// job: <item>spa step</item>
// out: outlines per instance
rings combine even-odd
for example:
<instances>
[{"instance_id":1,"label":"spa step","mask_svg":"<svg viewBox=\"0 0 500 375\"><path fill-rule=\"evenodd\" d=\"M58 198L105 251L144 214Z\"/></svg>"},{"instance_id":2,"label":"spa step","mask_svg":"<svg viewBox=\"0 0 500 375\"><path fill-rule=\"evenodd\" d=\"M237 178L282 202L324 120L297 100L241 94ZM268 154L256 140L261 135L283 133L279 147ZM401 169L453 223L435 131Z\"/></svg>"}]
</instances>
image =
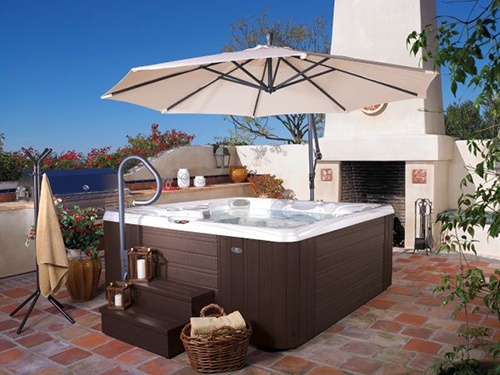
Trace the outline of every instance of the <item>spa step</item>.
<instances>
[{"instance_id":1,"label":"spa step","mask_svg":"<svg viewBox=\"0 0 500 375\"><path fill-rule=\"evenodd\" d=\"M184 350L180 336L181 330L189 320L189 316L183 320L172 319L165 315L157 315L133 305L124 311L114 310L109 310L105 306L101 308L102 328L102 332L107 335L165 357L170 358L179 354Z\"/></svg>"},{"instance_id":2,"label":"spa step","mask_svg":"<svg viewBox=\"0 0 500 375\"><path fill-rule=\"evenodd\" d=\"M123 311L117 310L110 310L105 306L101 308L102 328L103 333L128 343L169 358L181 353L184 349L179 336L182 329L189 321L191 316L198 316L201 309L214 301L214 291L173 281L160 279L153 279L150 283L136 283L132 285L132 305Z\"/></svg>"},{"instance_id":3,"label":"spa step","mask_svg":"<svg viewBox=\"0 0 500 375\"><path fill-rule=\"evenodd\" d=\"M134 305L158 315L167 315L171 318L184 319L187 317L198 316L201 309L214 301L214 291L178 282L162 279L154 279L148 283L134 283L132 289L132 300Z\"/></svg>"}]
</instances>

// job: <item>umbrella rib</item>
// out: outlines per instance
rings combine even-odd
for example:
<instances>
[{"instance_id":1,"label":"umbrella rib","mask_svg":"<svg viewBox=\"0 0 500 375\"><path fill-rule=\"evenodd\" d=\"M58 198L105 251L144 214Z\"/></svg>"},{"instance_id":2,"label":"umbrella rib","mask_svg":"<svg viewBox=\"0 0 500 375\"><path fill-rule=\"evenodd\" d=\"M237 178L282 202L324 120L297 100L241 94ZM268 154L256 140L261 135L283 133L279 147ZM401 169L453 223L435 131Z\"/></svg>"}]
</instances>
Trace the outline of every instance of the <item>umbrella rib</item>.
<instances>
[{"instance_id":1,"label":"umbrella rib","mask_svg":"<svg viewBox=\"0 0 500 375\"><path fill-rule=\"evenodd\" d=\"M266 88L261 85L257 85L252 83L248 81L243 80L232 76L225 76L220 78L226 81L241 85L246 86L257 89L267 91Z\"/></svg>"},{"instance_id":2,"label":"umbrella rib","mask_svg":"<svg viewBox=\"0 0 500 375\"><path fill-rule=\"evenodd\" d=\"M288 66L294 70L308 82L312 85L319 91L328 98L334 103L341 109L346 112L346 108L343 106L334 98L329 94L326 91L313 81L312 81L310 77L306 76L304 72L307 70L301 71L292 64L286 60L284 60L284 61Z\"/></svg>"},{"instance_id":3,"label":"umbrella rib","mask_svg":"<svg viewBox=\"0 0 500 375\"><path fill-rule=\"evenodd\" d=\"M241 64L235 61L230 61L253 80L257 83L260 88L266 90L264 91L269 92L269 86L265 85L262 77L261 81L257 78L251 73ZM248 81L241 80L241 82L246 82ZM251 61L252 60L248 60L247 62ZM233 77L231 77L235 79L237 78ZM250 84L249 81L248 84Z\"/></svg>"},{"instance_id":4,"label":"umbrella rib","mask_svg":"<svg viewBox=\"0 0 500 375\"><path fill-rule=\"evenodd\" d=\"M268 84L270 88L271 91L269 92L273 92L278 90L278 88L274 86L274 83L278 73L279 67L281 63L282 58L279 58L276 64L273 74L269 74L269 80Z\"/></svg>"},{"instance_id":5,"label":"umbrella rib","mask_svg":"<svg viewBox=\"0 0 500 375\"><path fill-rule=\"evenodd\" d=\"M224 73L212 68L208 67L203 67L203 69L215 74L219 75L221 79L234 83L243 85L259 89L265 89L267 92L267 86L261 81L256 78L241 65L233 61L231 62L236 65L236 68L227 73ZM230 74L239 69L244 72L252 78L258 84L253 84L252 82L239 78L233 76ZM251 61L249 59L245 64Z\"/></svg>"},{"instance_id":6,"label":"umbrella rib","mask_svg":"<svg viewBox=\"0 0 500 375\"><path fill-rule=\"evenodd\" d=\"M223 73L209 67L217 64L209 64L211 65L197 67L203 69L209 71L218 75L215 79L200 87L177 101L168 107L166 111L161 112L167 112L174 108L183 102L216 82L221 79L230 81L234 81L236 83L245 84L253 87L260 88L260 86L253 85L249 82L244 81L238 82L238 79L229 75L238 69L237 67L226 73ZM249 62L249 59L245 64ZM231 79L227 78L230 77Z\"/></svg>"},{"instance_id":7,"label":"umbrella rib","mask_svg":"<svg viewBox=\"0 0 500 375\"><path fill-rule=\"evenodd\" d=\"M201 66L195 68L181 72L173 73L173 74L161 77L148 81L144 82L125 88L112 92L109 94L112 96L118 95L123 93L152 84L165 80L179 76L185 74L193 72L202 68ZM214 64L216 63L212 64L210 65L216 65Z\"/></svg>"},{"instance_id":8,"label":"umbrella rib","mask_svg":"<svg viewBox=\"0 0 500 375\"><path fill-rule=\"evenodd\" d=\"M272 72L273 74L272 63L272 59L267 57L265 66L266 66L265 70L267 70L268 88L269 91L267 92L272 93L273 91L273 77Z\"/></svg>"},{"instance_id":9,"label":"umbrella rib","mask_svg":"<svg viewBox=\"0 0 500 375\"><path fill-rule=\"evenodd\" d=\"M291 84L305 81L303 80L308 80L312 77L306 77L304 74L317 67L318 66L329 68L329 70L321 73L317 73L314 77L324 74L329 73L335 69L328 66L324 66L322 63L328 60L328 58L324 58L324 59L315 63L307 59L305 60L314 64L305 69L301 71L290 63L290 62L280 57L279 61L283 60L286 64L297 72L297 74L285 80L276 86L276 90L290 85L289 82L294 80L299 77L304 77L300 80Z\"/></svg>"},{"instance_id":10,"label":"umbrella rib","mask_svg":"<svg viewBox=\"0 0 500 375\"><path fill-rule=\"evenodd\" d=\"M342 69L331 67L330 66L321 64L322 67L324 67L332 69L342 73L356 77L361 79L375 83L389 88L409 94L414 96L418 96L418 93L390 84L377 80L368 77L355 73L347 71ZM311 61L306 58L306 60L311 62L313 61Z\"/></svg>"},{"instance_id":11,"label":"umbrella rib","mask_svg":"<svg viewBox=\"0 0 500 375\"><path fill-rule=\"evenodd\" d=\"M180 72L175 73L157 78L149 81L144 82L112 92L109 95L114 96L130 91L146 86L165 80L179 76L199 70L203 69L223 76L228 75L235 71L236 69L231 70L229 73L223 73L211 68L212 67L223 63L221 62L217 62L209 64L195 67L195 68ZM242 66L248 64L252 60L247 60L244 64L239 66L240 70ZM241 80L241 82L235 82L236 83L243 83L247 81ZM238 78L231 77L235 80ZM259 81L254 78L257 82ZM255 85L251 87L256 87Z\"/></svg>"},{"instance_id":12,"label":"umbrella rib","mask_svg":"<svg viewBox=\"0 0 500 375\"><path fill-rule=\"evenodd\" d=\"M254 107L252 114L255 118L256 111L257 113L257 108L259 104L262 91L263 90L259 89L257 95L255 102ZM267 64L264 68L263 72L262 70L262 75L261 79L263 82L264 77L266 73ZM272 87L272 84L271 85Z\"/></svg>"},{"instance_id":13,"label":"umbrella rib","mask_svg":"<svg viewBox=\"0 0 500 375\"><path fill-rule=\"evenodd\" d=\"M180 99L168 107L166 111L161 111L164 113L169 111L186 100L195 95L206 88L213 84L219 80L223 78L219 76L210 82L200 87L199 88Z\"/></svg>"},{"instance_id":14,"label":"umbrella rib","mask_svg":"<svg viewBox=\"0 0 500 375\"><path fill-rule=\"evenodd\" d=\"M282 89L306 81L319 77L323 75L328 74L335 70L335 69L332 68L331 70L321 72L308 76L304 78L298 79L292 82L285 84L286 85L281 84L279 85L280 87L278 88Z\"/></svg>"},{"instance_id":15,"label":"umbrella rib","mask_svg":"<svg viewBox=\"0 0 500 375\"><path fill-rule=\"evenodd\" d=\"M342 73L357 77L358 78L365 80L384 86L398 91L403 92L416 97L418 96L418 93L390 84L380 81L373 79L354 73L340 69L335 69L338 71Z\"/></svg>"}]
</instances>

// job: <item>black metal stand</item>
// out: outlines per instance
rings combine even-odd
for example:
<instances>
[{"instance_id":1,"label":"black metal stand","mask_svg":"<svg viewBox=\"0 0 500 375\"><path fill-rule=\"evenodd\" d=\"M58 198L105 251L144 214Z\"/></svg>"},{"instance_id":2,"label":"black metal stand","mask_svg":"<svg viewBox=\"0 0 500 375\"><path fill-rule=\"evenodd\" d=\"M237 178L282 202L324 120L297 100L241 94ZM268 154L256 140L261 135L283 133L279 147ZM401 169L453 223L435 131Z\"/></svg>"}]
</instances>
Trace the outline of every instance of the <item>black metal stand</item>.
<instances>
[{"instance_id":1,"label":"black metal stand","mask_svg":"<svg viewBox=\"0 0 500 375\"><path fill-rule=\"evenodd\" d=\"M34 156L28 149L21 148L33 163L33 176L34 184L33 188L34 210L34 218L35 228L37 227L37 223L41 185L40 172L40 165L42 160L52 152L52 149L46 148L40 156L41 157L35 158ZM25 324L33 309L41 293L40 288L38 262L36 268L37 289L9 315L12 317L31 300L33 300L20 325L17 330L17 334L21 333ZM65 312L62 304L56 300L53 296L49 295L47 298L52 304L67 320L73 324L75 321Z\"/></svg>"},{"instance_id":2,"label":"black metal stand","mask_svg":"<svg viewBox=\"0 0 500 375\"><path fill-rule=\"evenodd\" d=\"M433 243L432 226L432 203L429 199L425 198L420 198L415 201L415 237L414 252L417 250L425 250L427 256L429 251L432 252Z\"/></svg>"}]
</instances>

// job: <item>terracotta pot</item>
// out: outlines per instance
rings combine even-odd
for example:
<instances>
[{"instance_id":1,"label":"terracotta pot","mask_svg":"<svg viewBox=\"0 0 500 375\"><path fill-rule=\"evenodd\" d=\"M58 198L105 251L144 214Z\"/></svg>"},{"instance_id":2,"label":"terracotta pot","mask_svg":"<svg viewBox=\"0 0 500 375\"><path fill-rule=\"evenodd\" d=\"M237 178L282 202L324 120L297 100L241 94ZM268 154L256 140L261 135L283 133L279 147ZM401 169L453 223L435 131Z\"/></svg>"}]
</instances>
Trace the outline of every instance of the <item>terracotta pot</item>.
<instances>
[{"instance_id":1,"label":"terracotta pot","mask_svg":"<svg viewBox=\"0 0 500 375\"><path fill-rule=\"evenodd\" d=\"M232 166L230 167L229 176L230 178L233 182L240 183L245 181L248 175L248 172L246 166Z\"/></svg>"},{"instance_id":2,"label":"terracotta pot","mask_svg":"<svg viewBox=\"0 0 500 375\"><path fill-rule=\"evenodd\" d=\"M69 265L68 278L66 284L68 292L73 300L78 302L91 300L93 298L97 288L102 268L101 263L99 259L94 259L84 256L86 257L69 258Z\"/></svg>"}]
</instances>

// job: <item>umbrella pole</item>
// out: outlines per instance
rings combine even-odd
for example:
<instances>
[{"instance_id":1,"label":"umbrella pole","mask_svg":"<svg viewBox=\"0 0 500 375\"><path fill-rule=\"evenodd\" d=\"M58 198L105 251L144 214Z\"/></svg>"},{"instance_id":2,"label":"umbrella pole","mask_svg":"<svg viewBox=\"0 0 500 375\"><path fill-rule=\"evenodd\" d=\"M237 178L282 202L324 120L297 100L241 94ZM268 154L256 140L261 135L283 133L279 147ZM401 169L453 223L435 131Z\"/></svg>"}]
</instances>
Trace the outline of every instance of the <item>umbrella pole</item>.
<instances>
[{"instance_id":1,"label":"umbrella pole","mask_svg":"<svg viewBox=\"0 0 500 375\"><path fill-rule=\"evenodd\" d=\"M309 168L309 181L310 197L310 201L314 201L315 197L315 172L317 161L322 159L322 155L320 151L316 125L314 119L314 114L308 114L308 129L309 133L308 142Z\"/></svg>"},{"instance_id":2,"label":"umbrella pole","mask_svg":"<svg viewBox=\"0 0 500 375\"><path fill-rule=\"evenodd\" d=\"M28 157L33 163L33 178L34 184L33 188L34 208L34 225L36 231L37 225L41 183L40 176L40 165L43 159L51 153L53 149L46 148L42 153L38 159L34 157L29 150L22 148L22 149ZM12 317L33 298L33 300L17 330L17 334L21 333L25 324L31 313L41 293L39 281L39 271L38 264L36 261L36 279L37 285L36 289L29 297L10 313L11 318ZM75 321L65 312L62 304L51 295L46 298L56 307L66 319L73 324Z\"/></svg>"},{"instance_id":3,"label":"umbrella pole","mask_svg":"<svg viewBox=\"0 0 500 375\"><path fill-rule=\"evenodd\" d=\"M308 120L308 130L309 134L308 139L308 149L309 171L309 183L310 197L310 201L314 201L314 195L315 185L314 181L315 177L314 163L313 148L313 133L312 129L313 123L313 119L311 122L311 115L309 115Z\"/></svg>"}]
</instances>

